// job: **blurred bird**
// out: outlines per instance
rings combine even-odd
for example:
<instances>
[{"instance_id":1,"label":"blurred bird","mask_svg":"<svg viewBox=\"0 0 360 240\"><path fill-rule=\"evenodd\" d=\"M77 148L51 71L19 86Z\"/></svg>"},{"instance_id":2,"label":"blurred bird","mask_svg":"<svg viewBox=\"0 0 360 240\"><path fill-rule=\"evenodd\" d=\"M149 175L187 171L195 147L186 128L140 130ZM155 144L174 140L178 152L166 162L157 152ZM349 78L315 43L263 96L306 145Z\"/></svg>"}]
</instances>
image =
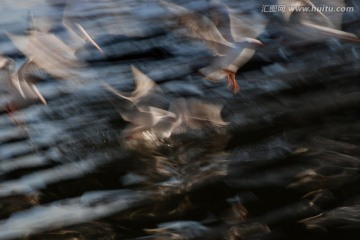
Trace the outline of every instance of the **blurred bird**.
<instances>
[{"instance_id":1,"label":"blurred bird","mask_svg":"<svg viewBox=\"0 0 360 240\"><path fill-rule=\"evenodd\" d=\"M0 82L1 102L1 111L6 111L11 116L12 112L18 108L31 103L37 100L46 105L46 101L37 88L32 80L33 79L28 78L28 72L32 64L30 60L26 62L20 67L18 71L15 70L15 63L12 59L5 57L0 56Z\"/></svg>"},{"instance_id":2,"label":"blurred bird","mask_svg":"<svg viewBox=\"0 0 360 240\"><path fill-rule=\"evenodd\" d=\"M173 128L173 132L177 134L186 132L188 130L194 130L199 129L206 126L215 127L221 127L225 126L230 123L223 121L221 114L222 107L221 105L206 103L196 99L190 99L180 98L172 101L168 110L176 115L176 120Z\"/></svg>"},{"instance_id":3,"label":"blurred bird","mask_svg":"<svg viewBox=\"0 0 360 240\"><path fill-rule=\"evenodd\" d=\"M285 10L283 13L285 20L289 22L291 27L293 28L292 31L297 31L297 35L303 38L307 38L311 41L327 38L331 36L352 41L359 42L358 37L354 34L347 32L341 30L342 14L330 13L326 11L322 12L320 8L324 6L324 4L315 4L309 0L277 0L278 4L285 6ZM326 6L330 7L330 3L334 6L338 7L345 6L345 2L342 0L332 0L334 1L326 2ZM313 9L315 10L309 11L304 10L307 8ZM291 7L296 10L291 10L290 7Z\"/></svg>"},{"instance_id":4,"label":"blurred bird","mask_svg":"<svg viewBox=\"0 0 360 240\"><path fill-rule=\"evenodd\" d=\"M290 21L291 17L293 19L295 15L300 21L304 22L306 21L329 27L334 27L334 26L330 20L320 11L305 11L305 9L316 9L316 7L314 3L309 0L277 0L277 4L285 7L284 11L282 12L284 17L286 21Z\"/></svg>"},{"instance_id":5,"label":"blurred bird","mask_svg":"<svg viewBox=\"0 0 360 240\"><path fill-rule=\"evenodd\" d=\"M152 94L154 89L156 88L156 83L134 66L132 64L131 68L135 81L135 89L130 93L120 91L105 82L104 86L105 88L120 98L127 100L127 104L123 104L125 109L118 109L119 113L125 121L132 123L131 126L124 130L123 135L127 138L133 138L139 134L142 135L143 132L152 129L161 138L166 138L170 136L173 126L173 122L175 122L176 115L166 110L146 104L139 104L146 97Z\"/></svg>"},{"instance_id":6,"label":"blurred bird","mask_svg":"<svg viewBox=\"0 0 360 240\"><path fill-rule=\"evenodd\" d=\"M71 36L71 45L66 43L61 39L52 33L36 30L34 29L29 31L27 35L22 36L9 33L7 34L15 46L33 63L55 78L62 79L81 80L85 77L81 76L79 69L84 66L83 62L79 60L75 54L77 49L78 49L85 44L85 40L89 41L97 49L102 52L101 48L99 47L79 24L75 24L83 37L73 31L72 29L68 28L68 31Z\"/></svg>"},{"instance_id":7,"label":"blurred bird","mask_svg":"<svg viewBox=\"0 0 360 240\"><path fill-rule=\"evenodd\" d=\"M124 131L125 138L136 138L143 135L146 131L157 137L162 139L170 137L173 133L178 134L186 132L188 130L198 129L205 126L220 127L227 125L228 123L223 121L221 117L221 112L222 106L220 105L204 103L202 101L194 99L186 99L182 98L173 100L167 110L150 105L149 103L139 104L142 99L153 93L153 89L156 88L156 83L134 66L131 67L135 80L135 90L130 93L121 92L108 84L104 84L104 87L117 96L127 100L130 106L126 106L125 109L119 110L119 113L124 120L132 124Z\"/></svg>"},{"instance_id":8,"label":"blurred bird","mask_svg":"<svg viewBox=\"0 0 360 240\"><path fill-rule=\"evenodd\" d=\"M278 5L286 6L284 12L283 10L283 15L286 20L289 21L293 13L297 13L298 17L301 16L301 21L311 22L314 24L337 29L341 29L342 19L343 13L339 11L338 12L334 11L327 11L323 10L323 6L332 7L346 7L345 0L312 0L314 1L306 0L277 0ZM311 9L311 11L305 11L305 9Z\"/></svg>"},{"instance_id":9,"label":"blurred bird","mask_svg":"<svg viewBox=\"0 0 360 240\"><path fill-rule=\"evenodd\" d=\"M78 74L74 69L83 65L76 57L75 54L75 49L71 48L67 45L60 39L54 35L54 34L36 31L30 31L29 35L25 36L21 36L12 34L7 34L17 48L41 68L52 76L56 78L65 79L69 79L78 78Z\"/></svg>"},{"instance_id":10,"label":"blurred bird","mask_svg":"<svg viewBox=\"0 0 360 240\"><path fill-rule=\"evenodd\" d=\"M229 124L223 121L220 112L223 106L200 102L200 100L192 99L186 99L180 98L172 101L168 110L158 108L149 106L143 106L136 109L136 111L120 113L124 120L130 122L131 124L124 132L125 138L133 138L131 139L142 137L145 133L159 139L164 139L168 138L174 134L183 134L190 130L196 130L205 127L223 127Z\"/></svg>"},{"instance_id":11,"label":"blurred bird","mask_svg":"<svg viewBox=\"0 0 360 240\"><path fill-rule=\"evenodd\" d=\"M217 55L222 56L211 65L200 70L201 73L211 80L218 80L226 76L229 88L230 86L235 94L240 88L235 79L236 72L254 56L256 47L264 45L260 41L254 38L254 36L237 37L236 42L232 36L231 39L225 39L223 35L222 35L214 22L207 17L196 12L175 4L162 0L159 2L178 17L180 24L184 25L190 31L192 36L204 40L208 47ZM224 10L229 14L229 12L226 6L216 2L214 9L218 8ZM235 24L228 23L228 28L231 28L231 35L233 35ZM229 20L234 22L234 16ZM219 21L222 19L218 18L215 20Z\"/></svg>"},{"instance_id":12,"label":"blurred bird","mask_svg":"<svg viewBox=\"0 0 360 240\"><path fill-rule=\"evenodd\" d=\"M125 139L134 138L138 138L138 136L145 136L150 134L156 138L165 139L170 137L176 124L177 116L173 113L169 111L154 107L142 107L137 109L137 112L127 113L121 113L121 115L125 121L132 123L129 127L124 130L123 135Z\"/></svg>"}]
</instances>

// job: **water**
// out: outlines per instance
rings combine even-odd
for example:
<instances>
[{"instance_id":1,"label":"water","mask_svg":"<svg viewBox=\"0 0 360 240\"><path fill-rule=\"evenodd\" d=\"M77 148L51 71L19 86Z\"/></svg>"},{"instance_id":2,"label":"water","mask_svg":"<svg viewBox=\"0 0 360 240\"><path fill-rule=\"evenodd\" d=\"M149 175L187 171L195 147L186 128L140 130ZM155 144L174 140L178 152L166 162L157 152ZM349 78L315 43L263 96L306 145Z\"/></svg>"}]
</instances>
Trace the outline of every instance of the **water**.
<instances>
[{"instance_id":1,"label":"water","mask_svg":"<svg viewBox=\"0 0 360 240\"><path fill-rule=\"evenodd\" d=\"M210 82L197 72L212 62L212 54L203 42L195 40L176 31L176 21L168 21L168 12L155 1L70 0L66 1L4 1L0 2L0 50L3 56L14 58L18 69L26 59L8 38L7 33L23 35L31 28L53 33L66 44L75 46L70 29L77 35L81 35L80 25L101 48L102 52L89 42L78 45L75 55L82 63L80 67L69 66L77 74L72 78L64 72L60 81L50 73L36 73L42 79L36 85L47 101L47 106L32 102L19 107L10 117L4 110L0 117L0 239L281 239L337 239L345 236L349 239L356 239L359 235L359 112L360 89L357 80L360 73L358 43L334 38L313 36L311 32L289 25L275 14L260 14L261 3L225 1L238 14L245 13L254 23L251 33L262 30L258 38L266 45L256 50L255 56L236 74L241 90L235 95L226 86L226 81ZM136 85L130 66L135 67L154 81L155 85L145 97L136 100L136 105L108 90L109 85L118 91L130 93ZM343 29L353 33L359 33L359 11L344 14ZM176 2L210 15L204 9L208 1L184 1Z\"/></svg>"}]
</instances>

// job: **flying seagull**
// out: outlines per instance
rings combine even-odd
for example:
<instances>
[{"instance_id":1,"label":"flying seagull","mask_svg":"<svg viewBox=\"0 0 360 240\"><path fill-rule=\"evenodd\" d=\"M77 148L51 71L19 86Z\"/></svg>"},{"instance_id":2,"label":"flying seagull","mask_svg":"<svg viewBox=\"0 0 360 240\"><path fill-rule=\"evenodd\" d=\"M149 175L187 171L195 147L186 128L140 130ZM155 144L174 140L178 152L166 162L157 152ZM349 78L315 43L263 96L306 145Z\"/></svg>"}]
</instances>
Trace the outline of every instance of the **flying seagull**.
<instances>
[{"instance_id":1,"label":"flying seagull","mask_svg":"<svg viewBox=\"0 0 360 240\"><path fill-rule=\"evenodd\" d=\"M38 101L46 105L46 101L37 88L33 79L29 75L30 70L32 65L31 61L25 62L16 72L15 66L15 62L10 58L0 56L0 91L1 95L0 102L0 107L1 111L5 111L11 116L14 111L20 107L33 103L36 101ZM18 122L15 120L16 124Z\"/></svg>"},{"instance_id":2,"label":"flying seagull","mask_svg":"<svg viewBox=\"0 0 360 240\"><path fill-rule=\"evenodd\" d=\"M82 80L82 77L79 70L85 64L77 58L76 51L88 41L101 52L103 51L88 34L82 26L78 24L74 24L78 28L79 34L75 33L70 27L68 31L72 38L70 44L65 43L65 42L53 33L41 31L34 29L29 31L27 35L18 35L7 33L8 36L15 46L34 64L52 76L59 79Z\"/></svg>"},{"instance_id":3,"label":"flying seagull","mask_svg":"<svg viewBox=\"0 0 360 240\"><path fill-rule=\"evenodd\" d=\"M360 41L356 35L351 33L347 32L341 30L342 17L342 13L329 13L325 11L321 12L323 4L319 6L308 0L277 0L278 4L285 6L285 10L283 13L284 19L291 24L291 31L296 31L298 35L303 38L307 38L311 41L318 39L323 39L331 36L351 41L358 42ZM345 6L344 0L332 0L326 3L336 7ZM303 7L308 7L312 9L316 9L318 11L302 11ZM292 7L299 10L290 11L290 7Z\"/></svg>"},{"instance_id":4,"label":"flying seagull","mask_svg":"<svg viewBox=\"0 0 360 240\"><path fill-rule=\"evenodd\" d=\"M193 37L202 39L213 52L216 55L220 57L210 65L200 70L201 73L211 80L218 80L224 77L226 77L229 87L231 87L234 93L240 90L240 88L235 79L236 72L254 56L256 47L263 45L260 41L252 37L254 36L237 38L235 42L233 39L225 39L215 23L207 17L189 9L187 9L179 5L163 0L159 0L162 5L171 12L177 16L181 25L188 29ZM234 17L230 17L230 23L227 28L231 28L231 34L234 35L235 29L234 24L230 24L234 21ZM228 11L225 5L218 5L214 8L218 7L224 10Z\"/></svg>"}]
</instances>

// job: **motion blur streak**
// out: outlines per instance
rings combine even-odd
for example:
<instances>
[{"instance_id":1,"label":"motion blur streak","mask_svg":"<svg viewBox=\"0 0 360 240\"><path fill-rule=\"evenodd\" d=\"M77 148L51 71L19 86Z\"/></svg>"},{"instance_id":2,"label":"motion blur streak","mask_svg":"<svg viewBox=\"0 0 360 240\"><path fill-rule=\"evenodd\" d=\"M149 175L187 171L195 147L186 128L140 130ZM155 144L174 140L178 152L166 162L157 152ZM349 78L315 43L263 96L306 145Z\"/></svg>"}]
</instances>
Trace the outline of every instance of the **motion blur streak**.
<instances>
[{"instance_id":1,"label":"motion blur streak","mask_svg":"<svg viewBox=\"0 0 360 240\"><path fill-rule=\"evenodd\" d=\"M360 4L354 0L256 0L136 0L0 0L0 240L116 240L120 239L153 240L241 240L326 240L345 239L358 240L360 233L360 145L360 86L358 82L360 74ZM321 11L323 6L353 8L355 11L335 12ZM320 11L290 11L292 7L317 7Z\"/></svg>"}]
</instances>

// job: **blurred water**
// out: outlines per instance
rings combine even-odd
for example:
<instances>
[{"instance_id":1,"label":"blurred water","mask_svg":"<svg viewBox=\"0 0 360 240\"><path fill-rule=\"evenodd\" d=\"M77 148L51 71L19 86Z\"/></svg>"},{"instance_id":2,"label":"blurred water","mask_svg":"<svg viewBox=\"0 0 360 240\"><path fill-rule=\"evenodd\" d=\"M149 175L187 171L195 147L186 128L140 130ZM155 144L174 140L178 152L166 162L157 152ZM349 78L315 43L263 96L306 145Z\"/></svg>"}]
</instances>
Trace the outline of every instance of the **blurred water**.
<instances>
[{"instance_id":1,"label":"blurred water","mask_svg":"<svg viewBox=\"0 0 360 240\"><path fill-rule=\"evenodd\" d=\"M239 24L250 23L246 32L252 34L261 30L258 37L266 46L258 49L255 56L236 74L242 91L235 95L226 86L226 80L210 82L197 72L214 61L212 54L203 42L190 38L177 29L174 17L156 1L68 0L1 0L0 5L0 54L13 58L18 68L25 60L25 56L16 48L7 35L9 33L24 35L32 28L54 34L66 44L74 44L72 34L81 35L80 25L101 48L102 53L88 41L76 49L75 56L84 64L75 69L78 75L72 79L57 80L51 73L41 75L41 80L36 85L47 101L47 106L31 103L21 107L10 116L5 112L0 115L0 239L267 239L337 239L346 235L350 240L359 237L359 154L360 128L359 115L360 89L357 81L360 74L360 43L326 36L296 27L284 21L279 14L261 13L261 5L273 2L225 1L235 14L247 16ZM132 65L151 78L157 85L135 105L110 91L108 85L122 92L131 92L136 85L131 69ZM359 33L359 11L345 14L343 29L353 33ZM173 1L211 16L208 0L189 1Z\"/></svg>"}]
</instances>

